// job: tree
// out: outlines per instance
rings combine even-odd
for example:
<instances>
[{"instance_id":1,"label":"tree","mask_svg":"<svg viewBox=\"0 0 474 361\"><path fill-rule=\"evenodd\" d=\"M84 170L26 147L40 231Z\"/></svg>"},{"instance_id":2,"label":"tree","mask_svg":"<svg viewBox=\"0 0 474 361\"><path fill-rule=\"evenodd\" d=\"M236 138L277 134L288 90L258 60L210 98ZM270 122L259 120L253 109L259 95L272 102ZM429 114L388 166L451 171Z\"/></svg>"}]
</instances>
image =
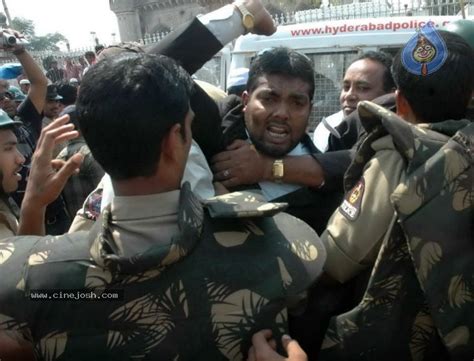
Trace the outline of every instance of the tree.
<instances>
[{"instance_id":1,"label":"tree","mask_svg":"<svg viewBox=\"0 0 474 361\"><path fill-rule=\"evenodd\" d=\"M273 17L280 17L284 12L280 7L274 4L270 3L265 5L268 11L272 16Z\"/></svg>"},{"instance_id":2,"label":"tree","mask_svg":"<svg viewBox=\"0 0 474 361\"><path fill-rule=\"evenodd\" d=\"M35 33L35 26L32 20L20 17L15 17L12 21L12 28L27 36L30 44L28 46L28 50L41 51L47 50L50 51L57 51L60 49L57 44L62 41L67 43L68 42L66 37L58 32L54 33L50 33L43 36L37 36Z\"/></svg>"},{"instance_id":3,"label":"tree","mask_svg":"<svg viewBox=\"0 0 474 361\"><path fill-rule=\"evenodd\" d=\"M296 4L295 11L309 10L311 9L320 8L321 4L321 0L301 0Z\"/></svg>"},{"instance_id":4,"label":"tree","mask_svg":"<svg viewBox=\"0 0 474 361\"><path fill-rule=\"evenodd\" d=\"M12 21L11 27L19 32L24 35L29 36L34 36L35 32L35 27L33 21L22 17L15 17Z\"/></svg>"},{"instance_id":5,"label":"tree","mask_svg":"<svg viewBox=\"0 0 474 361\"><path fill-rule=\"evenodd\" d=\"M46 50L51 51L56 51L61 50L57 44L62 41L67 43L67 38L61 34L56 32L57 33L50 33L43 36L35 36L30 39L29 49L37 51L42 51Z\"/></svg>"}]
</instances>

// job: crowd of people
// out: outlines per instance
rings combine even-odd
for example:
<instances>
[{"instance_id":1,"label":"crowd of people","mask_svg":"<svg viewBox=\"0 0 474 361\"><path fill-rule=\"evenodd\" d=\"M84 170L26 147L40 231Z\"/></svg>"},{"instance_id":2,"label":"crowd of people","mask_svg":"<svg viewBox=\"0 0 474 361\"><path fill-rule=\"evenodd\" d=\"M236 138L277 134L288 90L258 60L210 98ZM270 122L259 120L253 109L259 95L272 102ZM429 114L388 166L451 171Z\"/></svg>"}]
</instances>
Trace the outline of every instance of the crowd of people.
<instances>
[{"instance_id":1,"label":"crowd of people","mask_svg":"<svg viewBox=\"0 0 474 361\"><path fill-rule=\"evenodd\" d=\"M471 360L474 355L474 249L472 233L473 151L472 101L474 86L474 21L457 21L441 31L428 24L419 30L393 58L378 50L362 54L349 65L341 82L340 111L322 122L311 137L306 131L317 87L312 62L306 55L285 47L267 49L255 55L248 70L238 73L235 91L229 95L191 76L227 43L248 32L271 36L276 26L260 0L241 0L196 18L151 47L123 43L87 55L87 67L79 67L69 58L64 69L54 60L45 74L21 43L8 48L24 68L17 93L7 81L0 80L0 360L271 360Z\"/></svg>"}]
</instances>

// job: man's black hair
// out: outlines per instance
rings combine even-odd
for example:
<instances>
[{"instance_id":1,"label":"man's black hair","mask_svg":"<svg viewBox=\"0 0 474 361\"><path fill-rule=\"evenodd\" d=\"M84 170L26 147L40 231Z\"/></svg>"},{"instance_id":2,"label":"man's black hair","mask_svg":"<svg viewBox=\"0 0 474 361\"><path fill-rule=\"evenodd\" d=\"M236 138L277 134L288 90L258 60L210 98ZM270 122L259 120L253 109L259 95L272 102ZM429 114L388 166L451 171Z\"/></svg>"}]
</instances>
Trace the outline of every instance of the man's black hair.
<instances>
[{"instance_id":1,"label":"man's black hair","mask_svg":"<svg viewBox=\"0 0 474 361\"><path fill-rule=\"evenodd\" d=\"M439 31L440 36L444 39L447 49L447 59L440 69L431 74L424 76L412 74L403 66L401 59L401 50L395 57L392 69L393 77L400 92L406 98L419 122L434 123L450 119L457 120L464 118L474 87L474 51L459 35L444 31Z\"/></svg>"},{"instance_id":2,"label":"man's black hair","mask_svg":"<svg viewBox=\"0 0 474 361\"><path fill-rule=\"evenodd\" d=\"M314 74L312 61L305 55L294 50L284 47L277 47L264 51L253 59L250 65L249 72L249 77L247 83L247 91L251 92L257 87L259 77L266 75L280 75L297 78L309 84L310 85L309 98L313 99L315 87Z\"/></svg>"},{"instance_id":3,"label":"man's black hair","mask_svg":"<svg viewBox=\"0 0 474 361\"><path fill-rule=\"evenodd\" d=\"M94 49L96 54L99 54L103 49L104 51L105 46L101 44L97 44L99 45L96 45Z\"/></svg>"},{"instance_id":4,"label":"man's black hair","mask_svg":"<svg viewBox=\"0 0 474 361\"><path fill-rule=\"evenodd\" d=\"M391 70L393 59L391 55L385 52L381 51L367 51L356 58L352 61L350 65L351 65L357 61L362 60L369 60L380 63L384 68L383 83L383 87L384 91L389 92L393 91L396 86L394 80L392 76Z\"/></svg>"},{"instance_id":5,"label":"man's black hair","mask_svg":"<svg viewBox=\"0 0 474 361\"><path fill-rule=\"evenodd\" d=\"M84 54L85 57L90 56L94 58L96 57L96 55L94 51L86 51Z\"/></svg>"},{"instance_id":6,"label":"man's black hair","mask_svg":"<svg viewBox=\"0 0 474 361\"><path fill-rule=\"evenodd\" d=\"M100 61L85 74L77 102L77 113L81 131L94 157L111 177L116 180L122 180L140 176L150 176L155 174L160 156L161 142L172 126L178 123L182 125L189 110L189 100L192 84L189 75L171 59L163 56L157 56L141 53L126 53Z\"/></svg>"},{"instance_id":7,"label":"man's black hair","mask_svg":"<svg viewBox=\"0 0 474 361\"><path fill-rule=\"evenodd\" d=\"M70 105L75 104L77 97L77 88L64 81L60 81L62 82L57 83L57 91L60 96L62 96L60 103L66 106Z\"/></svg>"}]
</instances>

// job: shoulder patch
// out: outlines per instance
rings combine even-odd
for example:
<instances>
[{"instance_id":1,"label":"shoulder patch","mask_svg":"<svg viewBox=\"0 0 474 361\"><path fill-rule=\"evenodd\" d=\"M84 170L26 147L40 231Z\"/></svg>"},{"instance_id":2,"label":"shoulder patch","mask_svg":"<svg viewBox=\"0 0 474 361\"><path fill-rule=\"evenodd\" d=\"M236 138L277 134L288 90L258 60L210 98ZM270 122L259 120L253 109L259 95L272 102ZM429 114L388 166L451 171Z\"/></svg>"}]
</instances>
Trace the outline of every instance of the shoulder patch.
<instances>
[{"instance_id":1,"label":"shoulder patch","mask_svg":"<svg viewBox=\"0 0 474 361\"><path fill-rule=\"evenodd\" d=\"M343 202L339 208L339 210L345 217L351 221L353 221L357 219L360 213L362 201L365 189L365 181L363 176L359 181L346 195Z\"/></svg>"},{"instance_id":2,"label":"shoulder patch","mask_svg":"<svg viewBox=\"0 0 474 361\"><path fill-rule=\"evenodd\" d=\"M86 218L90 220L96 221L99 216L101 212L102 194L103 189L97 189L91 193L87 198L84 203L83 208L83 213Z\"/></svg>"}]
</instances>

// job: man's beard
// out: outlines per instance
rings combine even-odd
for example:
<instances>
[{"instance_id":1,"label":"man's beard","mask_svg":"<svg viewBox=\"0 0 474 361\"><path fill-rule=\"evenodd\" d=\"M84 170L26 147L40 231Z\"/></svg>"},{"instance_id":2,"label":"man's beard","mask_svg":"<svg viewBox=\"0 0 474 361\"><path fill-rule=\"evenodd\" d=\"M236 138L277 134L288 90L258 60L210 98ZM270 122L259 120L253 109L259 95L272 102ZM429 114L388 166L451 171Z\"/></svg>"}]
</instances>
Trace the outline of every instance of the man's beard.
<instances>
[{"instance_id":1,"label":"man's beard","mask_svg":"<svg viewBox=\"0 0 474 361\"><path fill-rule=\"evenodd\" d=\"M289 152L295 148L298 143L293 144L289 147L287 149L283 149L279 147L273 147L269 146L262 141L257 139L255 139L249 134L250 139L252 143L259 152L265 155L276 158L282 157L288 154Z\"/></svg>"},{"instance_id":2,"label":"man's beard","mask_svg":"<svg viewBox=\"0 0 474 361\"><path fill-rule=\"evenodd\" d=\"M4 179L3 172L0 170L0 198L3 196L7 195L7 194L4 189L3 182L3 177Z\"/></svg>"}]
</instances>

